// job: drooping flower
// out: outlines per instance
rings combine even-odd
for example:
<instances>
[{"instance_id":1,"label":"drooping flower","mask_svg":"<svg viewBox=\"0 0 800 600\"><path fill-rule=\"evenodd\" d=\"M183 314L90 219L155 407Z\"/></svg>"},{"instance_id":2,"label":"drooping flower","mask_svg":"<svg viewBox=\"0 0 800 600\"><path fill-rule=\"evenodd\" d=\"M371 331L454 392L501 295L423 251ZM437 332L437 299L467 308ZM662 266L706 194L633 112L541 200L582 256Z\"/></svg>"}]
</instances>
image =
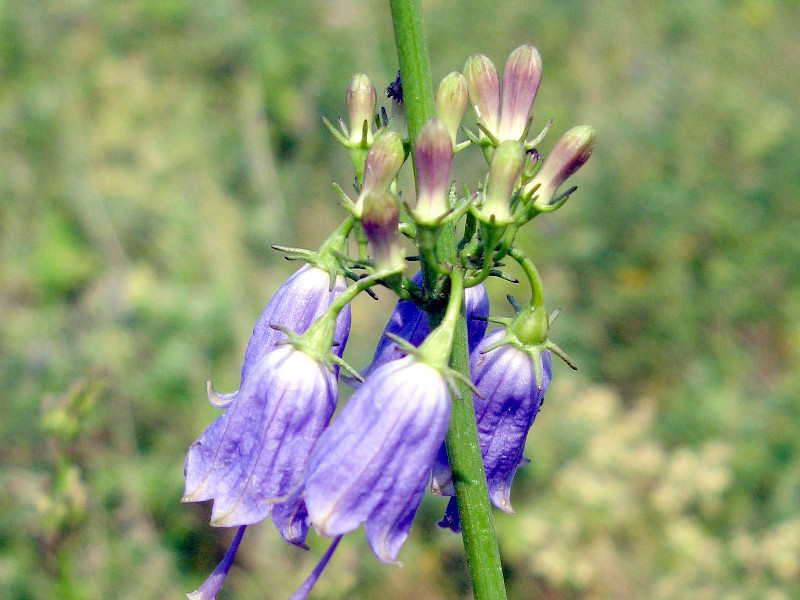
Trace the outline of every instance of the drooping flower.
<instances>
[{"instance_id":1,"label":"drooping flower","mask_svg":"<svg viewBox=\"0 0 800 600\"><path fill-rule=\"evenodd\" d=\"M500 329L486 336L470 356L471 378L480 394L473 397L482 456L491 502L505 512L513 512L510 497L511 484L518 467L526 463L523 453L526 438L538 412L551 379L551 352L528 352L513 343L502 345L486 350L503 339L507 331ZM452 496L454 492L445 450L443 445L433 469L433 492ZM451 503L444 522L452 522L455 503ZM540 360L542 378L538 385L535 360Z\"/></svg>"},{"instance_id":2,"label":"drooping flower","mask_svg":"<svg viewBox=\"0 0 800 600\"><path fill-rule=\"evenodd\" d=\"M219 416L190 448L185 465L186 486L183 501L214 500L210 523L216 526L233 526L254 524L269 516L273 505L286 500L301 484L311 450L333 413L337 400L336 374L325 365L293 346L287 345L270 352L257 363L245 379L237 398L223 414ZM302 507L293 504L282 519L285 528L297 527L297 520L293 517ZM295 543L303 544L304 533L301 529L280 531L286 539L294 538Z\"/></svg>"},{"instance_id":3,"label":"drooping flower","mask_svg":"<svg viewBox=\"0 0 800 600\"><path fill-rule=\"evenodd\" d=\"M295 272L288 280L281 285L267 305L257 321L247 346L241 370L241 388L253 369L264 356L275 349L278 342L287 339L287 334L270 326L276 325L290 330L298 334L304 333L313 322L325 313L335 298L346 289L345 277L337 276L331 286L331 276L326 271L307 263ZM342 355L348 338L351 321L351 314L349 304L337 317L333 351L338 356ZM237 398L238 391L222 394L215 391L209 382L209 399L216 407L227 407Z\"/></svg>"},{"instance_id":4,"label":"drooping flower","mask_svg":"<svg viewBox=\"0 0 800 600\"><path fill-rule=\"evenodd\" d=\"M377 345L371 364L363 370L364 377L384 363L404 357L406 353L400 345L385 334L392 334L404 339L415 346L419 346L430 332L426 313L410 300L399 300ZM467 317L468 343L470 352L476 347L482 338L487 328L487 321L480 318L489 316L489 299L485 286L482 284L466 289L464 293L464 305ZM419 272L411 280L421 286L423 275Z\"/></svg>"},{"instance_id":5,"label":"drooping flower","mask_svg":"<svg viewBox=\"0 0 800 600\"><path fill-rule=\"evenodd\" d=\"M334 422L324 431L312 453L305 482L305 500L310 521L321 535L340 536L365 523L367 539L374 553L382 562L395 563L399 551L406 538L429 479L431 466L448 427L450 412L450 401L444 377L438 370L412 356L385 364L375 370L355 393Z\"/></svg>"}]
</instances>

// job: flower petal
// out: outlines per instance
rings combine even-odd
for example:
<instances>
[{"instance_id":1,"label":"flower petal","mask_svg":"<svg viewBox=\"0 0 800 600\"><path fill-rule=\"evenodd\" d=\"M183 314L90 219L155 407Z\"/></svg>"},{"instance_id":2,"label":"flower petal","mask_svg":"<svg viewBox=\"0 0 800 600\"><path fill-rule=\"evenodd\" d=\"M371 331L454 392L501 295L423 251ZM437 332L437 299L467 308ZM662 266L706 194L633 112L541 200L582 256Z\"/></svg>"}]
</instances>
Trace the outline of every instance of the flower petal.
<instances>
[{"instance_id":1,"label":"flower petal","mask_svg":"<svg viewBox=\"0 0 800 600\"><path fill-rule=\"evenodd\" d=\"M186 463L186 493L183 501L197 501L213 498L212 524L222 526L250 524L260 521L270 514L270 501L279 501L300 485L309 454L316 440L328 422L335 408L337 393L334 374L308 355L288 345L266 355L247 378L236 402L214 422L189 450Z\"/></svg>"},{"instance_id":2,"label":"flower petal","mask_svg":"<svg viewBox=\"0 0 800 600\"><path fill-rule=\"evenodd\" d=\"M322 435L311 456L306 481L305 499L311 523L325 536L343 535L366 521L371 546L379 559L392 563L404 540L429 477L429 471L435 454L443 439L449 422L450 402L446 385L440 372L410 356L381 365L356 392L338 417Z\"/></svg>"}]
</instances>

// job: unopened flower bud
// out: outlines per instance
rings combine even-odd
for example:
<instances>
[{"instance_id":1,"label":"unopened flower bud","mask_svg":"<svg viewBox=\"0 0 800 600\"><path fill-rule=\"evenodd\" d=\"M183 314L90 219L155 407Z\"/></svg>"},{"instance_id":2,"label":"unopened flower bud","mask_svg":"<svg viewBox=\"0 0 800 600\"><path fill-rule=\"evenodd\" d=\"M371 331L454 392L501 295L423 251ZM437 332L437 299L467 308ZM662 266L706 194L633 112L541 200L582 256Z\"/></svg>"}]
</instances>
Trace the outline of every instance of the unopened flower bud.
<instances>
[{"instance_id":1,"label":"unopened flower bud","mask_svg":"<svg viewBox=\"0 0 800 600\"><path fill-rule=\"evenodd\" d=\"M388 191L381 192L371 192L366 195L361 218L361 223L368 238L372 252L375 265L378 270L391 270L402 271L404 264L404 255L399 236L399 204L395 197Z\"/></svg>"},{"instance_id":2,"label":"unopened flower bud","mask_svg":"<svg viewBox=\"0 0 800 600\"><path fill-rule=\"evenodd\" d=\"M506 61L503 73L502 98L497 136L499 140L520 140L524 134L533 104L542 76L542 64L540 55L534 46L527 44L518 48L511 53Z\"/></svg>"},{"instance_id":3,"label":"unopened flower bud","mask_svg":"<svg viewBox=\"0 0 800 600\"><path fill-rule=\"evenodd\" d=\"M386 131L376 138L369 151L366 159L362 189L356 204L359 215L363 205L365 195L372 192L383 192L388 191L403 164L405 157L402 140L399 134L390 131Z\"/></svg>"},{"instance_id":4,"label":"unopened flower bud","mask_svg":"<svg viewBox=\"0 0 800 600\"><path fill-rule=\"evenodd\" d=\"M559 187L589 159L593 150L595 139L595 131L591 126L581 125L571 129L563 135L532 180L526 184L523 190L523 195L535 194L534 205L541 207L548 207Z\"/></svg>"},{"instance_id":5,"label":"unopened flower bud","mask_svg":"<svg viewBox=\"0 0 800 600\"><path fill-rule=\"evenodd\" d=\"M365 141L368 146L373 142L372 125L377 98L376 91L369 77L365 74L357 73L352 78L347 89L346 96L350 123L349 140L352 144L360 144ZM362 139L365 121L366 123L366 140Z\"/></svg>"},{"instance_id":6,"label":"unopened flower bud","mask_svg":"<svg viewBox=\"0 0 800 600\"><path fill-rule=\"evenodd\" d=\"M469 57L465 65L464 74L468 86L470 99L481 122L486 129L494 135L498 131L500 86L497 70L491 60L484 55L478 54Z\"/></svg>"},{"instance_id":7,"label":"unopened flower bud","mask_svg":"<svg viewBox=\"0 0 800 600\"><path fill-rule=\"evenodd\" d=\"M436 94L436 114L444 123L450 134L452 145L455 146L458 130L464 115L469 98L469 94L466 80L462 74L457 72L451 72L441 81Z\"/></svg>"},{"instance_id":8,"label":"unopened flower bud","mask_svg":"<svg viewBox=\"0 0 800 600\"><path fill-rule=\"evenodd\" d=\"M479 212L480 220L489 223L493 220L496 225L507 225L511 220L511 200L522 171L524 163L524 149L523 144L517 141L508 140L501 143L493 152L486 188L484 192L484 202Z\"/></svg>"},{"instance_id":9,"label":"unopened flower bud","mask_svg":"<svg viewBox=\"0 0 800 600\"><path fill-rule=\"evenodd\" d=\"M432 118L426 122L417 137L414 157L417 173L417 202L413 212L417 221L424 224L434 224L448 212L447 192L453 157L453 149L450 134L444 122L438 118Z\"/></svg>"}]
</instances>

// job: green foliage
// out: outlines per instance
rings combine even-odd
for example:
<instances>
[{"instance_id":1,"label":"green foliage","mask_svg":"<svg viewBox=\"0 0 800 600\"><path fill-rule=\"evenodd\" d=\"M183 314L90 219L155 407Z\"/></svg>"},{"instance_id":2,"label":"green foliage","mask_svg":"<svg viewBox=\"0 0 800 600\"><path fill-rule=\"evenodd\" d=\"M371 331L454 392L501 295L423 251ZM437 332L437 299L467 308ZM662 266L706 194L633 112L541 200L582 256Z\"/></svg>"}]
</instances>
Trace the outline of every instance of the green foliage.
<instances>
[{"instance_id":1,"label":"green foliage","mask_svg":"<svg viewBox=\"0 0 800 600\"><path fill-rule=\"evenodd\" d=\"M268 250L271 243L314 247L340 218L330 180L350 186L349 162L320 124L345 113L344 88L356 69L388 84L397 70L388 7L364 2L70 2L6 0L0 13L0 370L5 395L0 430L0 598L175 598L197 586L221 556L231 533L207 527L208 506L180 505L184 451L216 413L203 399L206 378L223 391L235 388L246 339L265 302L293 268ZM796 3L777 0L649 4L573 2L497 4L425 2L433 75L440 78L478 50L500 63L517 44L534 42L544 58L544 80L534 110L534 129L555 119L545 150L572 124L588 122L599 132L594 156L575 178L581 188L555 216L542 215L525 243L543 273L549 305L563 309L552 335L580 364L580 377L557 366L554 386L528 442L532 465L520 471L512 498L518 515L497 517L511 598L794 598L800 593L800 404L800 335L798 118ZM360 534L344 543L315 593L317 598L459 598L467 594L459 540L434 528L444 503L435 497L425 501L398 570L375 563ZM225 598L286 598L309 570L326 543L314 538L310 555L284 545L268 523L249 529ZM392 302L385 295L380 304L358 300L349 359L363 365Z\"/></svg>"}]
</instances>

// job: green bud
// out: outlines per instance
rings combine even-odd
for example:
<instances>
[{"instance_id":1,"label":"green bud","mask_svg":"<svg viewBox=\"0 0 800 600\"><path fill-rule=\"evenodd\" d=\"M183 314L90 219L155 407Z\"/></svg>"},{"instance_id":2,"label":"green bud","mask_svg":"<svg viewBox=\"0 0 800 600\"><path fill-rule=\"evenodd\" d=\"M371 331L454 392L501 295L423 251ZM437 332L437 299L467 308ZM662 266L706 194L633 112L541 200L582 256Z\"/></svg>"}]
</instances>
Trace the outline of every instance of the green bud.
<instances>
[{"instance_id":1,"label":"green bud","mask_svg":"<svg viewBox=\"0 0 800 600\"><path fill-rule=\"evenodd\" d=\"M373 191L366 194L361 218L361 223L369 241L376 269L381 270L402 271L404 264L404 254L399 235L399 204L396 198L388 191Z\"/></svg>"},{"instance_id":2,"label":"green bud","mask_svg":"<svg viewBox=\"0 0 800 600\"><path fill-rule=\"evenodd\" d=\"M511 209L511 199L515 191L521 175L524 164L525 152L521 142L508 140L501 143L495 150L492 156L488 179L484 192L484 201L478 214L481 221L489 224L493 220L495 225L501 226L509 224L512 220Z\"/></svg>"},{"instance_id":3,"label":"green bud","mask_svg":"<svg viewBox=\"0 0 800 600\"><path fill-rule=\"evenodd\" d=\"M376 91L369 77L365 74L357 73L352 78L347 89L346 97L350 122L349 143L356 145L365 142L368 147L373 142L372 124L374 116L377 96ZM366 140L362 139L365 121L366 123Z\"/></svg>"},{"instance_id":4,"label":"green bud","mask_svg":"<svg viewBox=\"0 0 800 600\"><path fill-rule=\"evenodd\" d=\"M533 195L534 205L543 208L549 206L559 187L588 160L592 153L596 136L595 131L591 126L581 125L571 129L563 135L532 180L523 187L523 196Z\"/></svg>"},{"instance_id":5,"label":"green bud","mask_svg":"<svg viewBox=\"0 0 800 600\"><path fill-rule=\"evenodd\" d=\"M356 211L359 215L362 209L365 195L372 192L384 192L389 191L391 185L395 180L404 161L405 155L402 140L399 134L389 131L385 131L374 140L368 152L365 165L362 189L356 204Z\"/></svg>"},{"instance_id":6,"label":"green bud","mask_svg":"<svg viewBox=\"0 0 800 600\"><path fill-rule=\"evenodd\" d=\"M526 44L513 51L509 56L503 70L501 109L497 134L498 140L521 140L525 133L531 110L542 76L542 64L540 55L534 46Z\"/></svg>"},{"instance_id":7,"label":"green bud","mask_svg":"<svg viewBox=\"0 0 800 600\"><path fill-rule=\"evenodd\" d=\"M469 57L465 65L464 74L469 90L469 96L478 118L483 125L493 136L497 134L499 118L500 87L498 73L492 61L484 55L478 54Z\"/></svg>"},{"instance_id":8,"label":"green bud","mask_svg":"<svg viewBox=\"0 0 800 600\"><path fill-rule=\"evenodd\" d=\"M449 133L453 147L455 147L458 130L464 115L469 98L469 94L466 80L462 74L454 71L449 74L441 81L436 94L436 113L445 125Z\"/></svg>"},{"instance_id":9,"label":"green bud","mask_svg":"<svg viewBox=\"0 0 800 600\"><path fill-rule=\"evenodd\" d=\"M429 225L437 223L449 210L447 199L447 194L453 157L453 148L450 135L444 122L439 118L432 118L427 121L417 137L414 156L417 175L417 199L413 214L417 222Z\"/></svg>"}]
</instances>

